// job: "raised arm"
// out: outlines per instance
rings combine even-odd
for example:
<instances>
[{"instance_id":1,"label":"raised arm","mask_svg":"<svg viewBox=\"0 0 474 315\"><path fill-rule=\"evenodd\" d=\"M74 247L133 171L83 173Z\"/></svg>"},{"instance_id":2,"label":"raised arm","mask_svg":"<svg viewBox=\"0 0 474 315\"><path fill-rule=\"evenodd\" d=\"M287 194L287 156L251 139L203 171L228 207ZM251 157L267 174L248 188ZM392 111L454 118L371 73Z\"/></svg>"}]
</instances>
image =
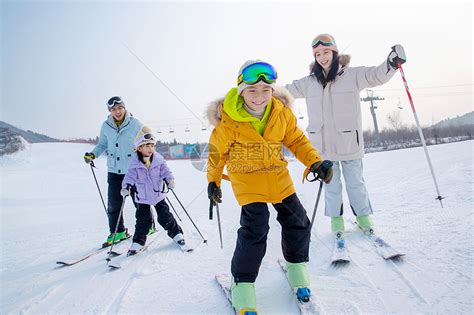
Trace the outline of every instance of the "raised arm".
<instances>
[{"instance_id":1,"label":"raised arm","mask_svg":"<svg viewBox=\"0 0 474 315\"><path fill-rule=\"evenodd\" d=\"M378 66L372 67L358 67L354 68L356 72L357 85L360 91L366 88L377 86L381 85L387 82L393 77L396 72L397 68L397 64L403 64L406 60L405 52L401 45L395 45L390 52L388 58Z\"/></svg>"}]
</instances>

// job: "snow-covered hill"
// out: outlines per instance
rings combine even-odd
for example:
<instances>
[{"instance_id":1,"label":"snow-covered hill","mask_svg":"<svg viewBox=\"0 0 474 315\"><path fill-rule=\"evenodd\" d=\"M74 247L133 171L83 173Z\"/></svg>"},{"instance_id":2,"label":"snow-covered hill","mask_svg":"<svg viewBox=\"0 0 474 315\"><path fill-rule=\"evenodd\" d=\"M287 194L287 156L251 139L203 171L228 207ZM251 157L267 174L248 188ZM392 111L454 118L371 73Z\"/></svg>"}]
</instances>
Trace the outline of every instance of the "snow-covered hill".
<instances>
[{"instance_id":1,"label":"snow-covered hill","mask_svg":"<svg viewBox=\"0 0 474 315\"><path fill-rule=\"evenodd\" d=\"M474 111L465 114L461 116L458 116L454 118L448 118L437 123L434 127L443 128L463 126L465 125L467 126L471 125L471 127L474 123Z\"/></svg>"},{"instance_id":2,"label":"snow-covered hill","mask_svg":"<svg viewBox=\"0 0 474 315\"><path fill-rule=\"evenodd\" d=\"M200 245L202 240L173 197L169 196L183 221L182 225L189 243L197 248L192 254L183 254L161 230L158 241L125 268L110 272L106 266L104 253L71 267L57 267L55 261L81 255L102 242L108 233L106 217L90 169L82 160L82 154L90 149L89 145L61 143L34 144L27 150L1 158L1 268L0 313L11 314L232 314L232 310L214 280L215 273L229 272L238 227L239 209L228 183L223 186L224 201L220 208L223 228L224 250L220 249L216 221L209 221L205 174L196 170L189 161L174 161L168 162L177 179L176 192L210 245ZM395 263L381 259L367 241L357 232L347 232L346 241L353 261L348 267L336 269L329 265L332 243L328 218L323 216L324 200L318 209L311 243L309 268L312 276L312 290L326 314L412 314L416 313L473 314L473 140L429 147L444 201L444 208L434 199L436 195L422 148L368 154L364 161L366 179L374 208L377 232L407 255L402 262ZM298 314L298 309L276 259L281 258L280 229L273 211L271 216L267 250L256 285L258 303L261 314ZM290 168L300 199L311 217L318 187L310 183L300 184L303 167L298 161L290 161ZM106 191L106 175L105 158L97 161L97 175L104 196ZM134 211L129 201L125 209L126 227L134 231ZM347 225L353 218L349 210L345 215Z\"/></svg>"}]
</instances>

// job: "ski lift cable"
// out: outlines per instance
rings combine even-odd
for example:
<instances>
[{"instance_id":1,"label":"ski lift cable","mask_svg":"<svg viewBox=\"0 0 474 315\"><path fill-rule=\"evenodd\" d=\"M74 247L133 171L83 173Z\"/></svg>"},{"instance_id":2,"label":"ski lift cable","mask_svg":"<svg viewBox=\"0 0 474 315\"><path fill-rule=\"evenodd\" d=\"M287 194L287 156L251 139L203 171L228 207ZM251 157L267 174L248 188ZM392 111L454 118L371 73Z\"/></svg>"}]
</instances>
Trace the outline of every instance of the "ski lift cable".
<instances>
[{"instance_id":1,"label":"ski lift cable","mask_svg":"<svg viewBox=\"0 0 474 315\"><path fill-rule=\"evenodd\" d=\"M130 53L136 57L136 58L157 80L159 80L162 85L173 95L174 95L177 100L191 113L192 113L195 118L202 123L203 123L202 119L192 111L178 95L162 80L154 72L139 56L137 56L124 42L122 43Z\"/></svg>"}]
</instances>

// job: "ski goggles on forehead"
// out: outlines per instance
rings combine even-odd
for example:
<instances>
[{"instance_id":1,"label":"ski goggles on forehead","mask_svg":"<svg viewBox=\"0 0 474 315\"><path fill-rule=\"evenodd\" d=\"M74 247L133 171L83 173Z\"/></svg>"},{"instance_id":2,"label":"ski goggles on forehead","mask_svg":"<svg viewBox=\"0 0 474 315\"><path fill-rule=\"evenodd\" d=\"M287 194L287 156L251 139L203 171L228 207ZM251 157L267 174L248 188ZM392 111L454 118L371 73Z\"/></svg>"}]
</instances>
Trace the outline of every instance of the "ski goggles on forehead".
<instances>
[{"instance_id":1,"label":"ski goggles on forehead","mask_svg":"<svg viewBox=\"0 0 474 315\"><path fill-rule=\"evenodd\" d=\"M147 133L143 135L142 138L144 140L154 140L154 138L153 134L149 133Z\"/></svg>"},{"instance_id":2,"label":"ski goggles on forehead","mask_svg":"<svg viewBox=\"0 0 474 315\"><path fill-rule=\"evenodd\" d=\"M277 78L277 73L273 66L267 63L263 62L257 62L246 67L242 70L242 74L240 74L237 81L237 85L244 83L250 85L254 84L261 80L269 84L271 84L275 82Z\"/></svg>"},{"instance_id":3,"label":"ski goggles on forehead","mask_svg":"<svg viewBox=\"0 0 474 315\"><path fill-rule=\"evenodd\" d=\"M328 46L336 45L336 43L333 37L329 35L319 35L313 40L312 44L312 48L315 48L319 46L319 45Z\"/></svg>"},{"instance_id":4,"label":"ski goggles on forehead","mask_svg":"<svg viewBox=\"0 0 474 315\"><path fill-rule=\"evenodd\" d=\"M110 109L116 105L118 104L122 104L123 102L121 98L119 97L114 97L110 99L107 103L108 108Z\"/></svg>"},{"instance_id":5,"label":"ski goggles on forehead","mask_svg":"<svg viewBox=\"0 0 474 315\"><path fill-rule=\"evenodd\" d=\"M137 147L141 145L141 144L154 143L155 141L153 134L149 133L147 133L143 135L135 142L135 146Z\"/></svg>"}]
</instances>

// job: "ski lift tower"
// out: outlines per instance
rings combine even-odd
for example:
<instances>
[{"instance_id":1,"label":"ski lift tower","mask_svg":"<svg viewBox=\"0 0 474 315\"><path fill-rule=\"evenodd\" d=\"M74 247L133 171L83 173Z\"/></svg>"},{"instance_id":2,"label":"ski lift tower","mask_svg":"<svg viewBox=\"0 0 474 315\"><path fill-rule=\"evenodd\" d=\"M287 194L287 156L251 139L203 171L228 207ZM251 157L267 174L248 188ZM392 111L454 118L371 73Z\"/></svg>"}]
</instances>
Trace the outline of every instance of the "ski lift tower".
<instances>
[{"instance_id":1,"label":"ski lift tower","mask_svg":"<svg viewBox=\"0 0 474 315\"><path fill-rule=\"evenodd\" d=\"M375 106L373 101L376 100L384 100L384 98L378 97L373 95L373 90L367 89L366 88L367 93L367 97L363 98L360 100L365 102L370 101L371 105L370 110L373 118L376 137L377 146L381 146L381 140L380 133L378 127L375 110L378 106Z\"/></svg>"}]
</instances>

